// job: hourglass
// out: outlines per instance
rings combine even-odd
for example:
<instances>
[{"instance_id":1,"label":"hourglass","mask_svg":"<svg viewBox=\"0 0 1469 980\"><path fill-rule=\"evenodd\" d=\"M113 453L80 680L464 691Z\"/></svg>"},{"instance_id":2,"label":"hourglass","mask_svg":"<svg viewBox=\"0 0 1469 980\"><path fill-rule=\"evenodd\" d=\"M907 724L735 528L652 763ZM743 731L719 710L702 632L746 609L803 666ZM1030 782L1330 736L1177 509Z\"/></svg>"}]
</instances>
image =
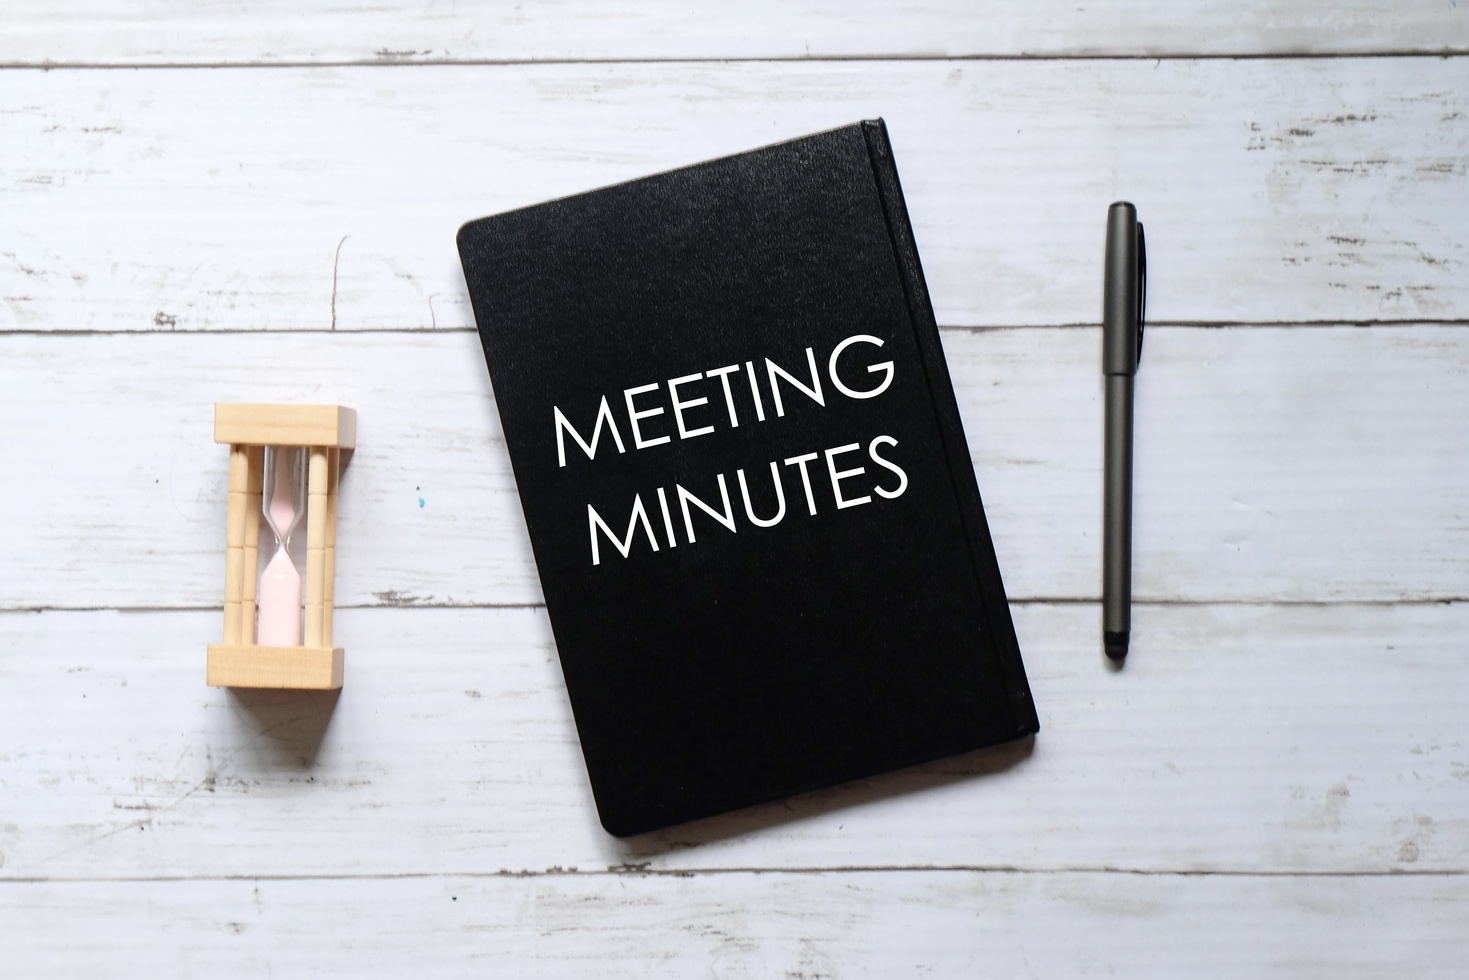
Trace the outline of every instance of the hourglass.
<instances>
[{"instance_id":1,"label":"hourglass","mask_svg":"<svg viewBox=\"0 0 1469 980\"><path fill-rule=\"evenodd\" d=\"M335 689L342 687L344 652L331 644L337 503L341 450L355 447L355 411L340 407L217 403L215 407L215 441L231 446L224 614L224 643L208 646L207 683L220 687ZM260 527L262 520L270 533L267 553L260 552Z\"/></svg>"}]
</instances>

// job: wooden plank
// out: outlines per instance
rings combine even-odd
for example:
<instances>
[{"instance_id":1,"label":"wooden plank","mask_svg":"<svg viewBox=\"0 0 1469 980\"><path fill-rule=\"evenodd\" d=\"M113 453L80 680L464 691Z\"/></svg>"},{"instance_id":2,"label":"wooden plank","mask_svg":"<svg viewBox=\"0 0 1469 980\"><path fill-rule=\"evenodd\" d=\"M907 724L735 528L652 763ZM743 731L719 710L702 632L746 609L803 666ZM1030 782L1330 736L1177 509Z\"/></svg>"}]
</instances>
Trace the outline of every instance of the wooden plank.
<instances>
[{"instance_id":1,"label":"wooden plank","mask_svg":"<svg viewBox=\"0 0 1469 980\"><path fill-rule=\"evenodd\" d=\"M631 865L672 872L749 868L953 867L1208 873L1405 873L1469 871L1469 681L1464 658L1469 604L1302 606L1138 606L1131 654L1121 674L1105 667L1095 604L1016 606L1017 628L1042 726L1033 743L968 755L623 842L606 835L597 821L546 617L541 609L350 609L336 614L336 637L353 660L350 680L339 693L226 691L201 685L200 656L218 621L210 612L8 614L0 631L0 783L5 789L0 878L33 879L508 873Z\"/></svg>"},{"instance_id":2,"label":"wooden plank","mask_svg":"<svg viewBox=\"0 0 1469 980\"><path fill-rule=\"evenodd\" d=\"M453 239L465 220L877 115L887 118L940 323L948 326L1069 324L1099 322L1102 230L1107 203L1125 197L1137 202L1152 244L1149 315L1156 323L1469 319L1469 182L1469 57L1218 61L860 62L646 64L111 72L7 71L0 99L0 194L8 229L0 266L0 330L192 330L440 328L473 324Z\"/></svg>"},{"instance_id":3,"label":"wooden plank","mask_svg":"<svg viewBox=\"0 0 1469 980\"><path fill-rule=\"evenodd\" d=\"M7 963L20 976L87 976L112 974L122 962L135 974L177 977L238 976L393 977L421 974L428 949L435 977L599 977L1096 976L1179 978L1456 977L1462 974L1469 914L1463 877L1337 879L926 872L902 875L871 873L746 874L676 877L576 873L529 877L46 883L0 885L0 915L7 923Z\"/></svg>"},{"instance_id":4,"label":"wooden plank","mask_svg":"<svg viewBox=\"0 0 1469 980\"><path fill-rule=\"evenodd\" d=\"M232 8L202 7L178 0L131 3L125 18L100 0L12 0L0 31L0 62L29 65L85 65L341 63L397 64L448 61L899 57L998 57L1232 55L1469 50L1469 15L1452 3L1397 4L1354 0L1325 7L1300 0L1276 0L1219 6L1198 0L1168 3L1152 0L1094 6L1049 0L1002 0L979 7L956 0L785 4L768 0L700 8L668 1L613 6L580 0L499 5L447 5L400 0L364 5L336 0L295 3L273 0Z\"/></svg>"},{"instance_id":5,"label":"wooden plank","mask_svg":"<svg viewBox=\"0 0 1469 980\"><path fill-rule=\"evenodd\" d=\"M202 407L221 397L290 397L307 391L360 406L366 431L341 480L335 605L539 603L539 585L477 335L464 333L16 336L1 337L0 418L28 420L6 430L8 458L28 465L5 489L12 513L26 517L0 526L0 607L219 607L227 512L227 450L214 444ZM1421 601L1469 597L1469 454L1460 420L1469 417L1469 332L1456 327L1152 329L1138 380L1134 587L1139 601ZM943 339L1010 597L1097 599L1100 591L1101 384L1099 330L946 331Z\"/></svg>"}]
</instances>

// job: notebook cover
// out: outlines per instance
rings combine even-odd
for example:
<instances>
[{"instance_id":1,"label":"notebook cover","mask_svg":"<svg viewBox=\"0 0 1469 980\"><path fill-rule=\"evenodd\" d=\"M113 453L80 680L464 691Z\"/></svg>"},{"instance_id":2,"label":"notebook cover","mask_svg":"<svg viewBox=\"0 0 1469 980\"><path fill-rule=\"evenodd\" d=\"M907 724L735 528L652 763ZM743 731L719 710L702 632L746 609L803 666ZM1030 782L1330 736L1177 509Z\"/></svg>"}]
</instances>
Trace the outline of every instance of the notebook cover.
<instances>
[{"instance_id":1,"label":"notebook cover","mask_svg":"<svg viewBox=\"0 0 1469 980\"><path fill-rule=\"evenodd\" d=\"M468 223L458 233L460 253L599 815L610 834L627 836L1021 737L1039 729L884 124L878 119Z\"/></svg>"}]
</instances>

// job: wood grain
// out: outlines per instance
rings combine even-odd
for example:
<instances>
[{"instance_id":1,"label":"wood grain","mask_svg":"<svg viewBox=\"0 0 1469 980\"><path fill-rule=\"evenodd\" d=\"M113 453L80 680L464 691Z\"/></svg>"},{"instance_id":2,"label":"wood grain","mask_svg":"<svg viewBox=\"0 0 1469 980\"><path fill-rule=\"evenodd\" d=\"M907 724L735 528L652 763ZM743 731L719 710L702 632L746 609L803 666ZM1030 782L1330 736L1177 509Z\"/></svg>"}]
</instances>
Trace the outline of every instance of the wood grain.
<instances>
[{"instance_id":1,"label":"wood grain","mask_svg":"<svg viewBox=\"0 0 1469 980\"><path fill-rule=\"evenodd\" d=\"M12 0L0 21L0 500L11 519L0 524L0 924L5 975L842 976L1449 977L1469 956L1469 619L1469 182L1469 5L1128 0L1103 6L1017 0L714 5L305 1L206 6L175 0ZM598 827L452 238L464 220L876 115L888 120L1043 727L1034 742L933 764L622 843ZM334 639L352 655L352 679L341 692L224 691L203 685L204 646L219 639L228 451L211 443L207 405L220 399L339 402L363 409L363 444L343 471ZM1151 328L1139 377L1134 652L1122 674L1108 672L1099 649L1100 347L1101 214L1118 197L1138 203L1153 246Z\"/></svg>"},{"instance_id":2,"label":"wood grain","mask_svg":"<svg viewBox=\"0 0 1469 980\"><path fill-rule=\"evenodd\" d=\"M0 340L8 381L0 390L0 418L28 420L6 432L11 459L45 461L6 487L11 510L27 520L0 524L0 607L219 608L227 510L227 450L213 444L205 406L217 398L329 398L360 407L363 438L341 478L334 606L540 603L539 585L477 337L461 333L11 335ZM1135 590L1140 601L1432 601L1469 597L1469 459L1461 420L1469 416L1469 333L1457 327L1423 326L1373 330L1346 328L1153 329L1148 335L1137 391ZM1101 376L1099 330L945 331L943 338L1007 589L1012 599L1097 599L1100 591ZM76 411L91 420L84 429L68 423Z\"/></svg>"},{"instance_id":3,"label":"wood grain","mask_svg":"<svg viewBox=\"0 0 1469 980\"><path fill-rule=\"evenodd\" d=\"M247 627L243 617L243 602L246 578L254 575L254 567L246 568L245 557L248 520L247 510L254 495L250 493L251 475L250 471L251 457L248 446L240 445L229 445L229 478L227 504L226 541L226 569L224 578L223 623L223 636L226 643L237 644L246 642Z\"/></svg>"},{"instance_id":4,"label":"wood grain","mask_svg":"<svg viewBox=\"0 0 1469 980\"><path fill-rule=\"evenodd\" d=\"M869 0L791 4L762 0L737 4L692 6L667 0L610 6L586 1L449 4L407 0L364 4L350 0L268 1L238 7L202 6L178 0L150 0L128 4L126 15L100 0L73 0L63 5L37 0L12 0L0 28L0 63L31 65L86 65L342 63L405 64L440 62L655 60L886 57L1007 57L1310 54L1469 51L1469 14L1452 3L1341 2L1328 6L1295 0L1229 4L1143 0L1094 6L1048 0L1002 0L979 7L957 0L929 0L899 4Z\"/></svg>"},{"instance_id":5,"label":"wood grain","mask_svg":"<svg viewBox=\"0 0 1469 980\"><path fill-rule=\"evenodd\" d=\"M851 976L1232 978L1335 977L1460 977L1469 913L1459 879L1436 877L1343 879L924 872L733 874L710 877L562 874L531 877L188 881L0 885L0 914L7 923L7 962L20 975L109 976L124 962L130 972L149 976L474 977L847 977Z\"/></svg>"},{"instance_id":6,"label":"wood grain","mask_svg":"<svg viewBox=\"0 0 1469 980\"><path fill-rule=\"evenodd\" d=\"M333 405L216 403L214 414L214 437L216 442L262 446L339 447L352 448L355 444L356 414L354 409Z\"/></svg>"},{"instance_id":7,"label":"wood grain","mask_svg":"<svg viewBox=\"0 0 1469 980\"><path fill-rule=\"evenodd\" d=\"M554 866L598 870L629 865L689 874L722 869L958 868L1242 874L1469 872L1469 686L1463 664L1469 603L1410 606L1142 606L1135 608L1133 650L1121 675L1104 666L1096 604L1016 606L1017 629L1042 725L1034 742L968 755L623 842L598 826L546 616L540 609L349 609L336 612L336 640L349 651L349 678L341 692L230 692L203 686L201 653L219 626L211 612L7 614L0 632L0 783L5 790L0 879L58 879L535 873Z\"/></svg>"},{"instance_id":8,"label":"wood grain","mask_svg":"<svg viewBox=\"0 0 1469 980\"><path fill-rule=\"evenodd\" d=\"M344 676L344 652L342 648L323 647L312 643L309 636L305 645L289 647L259 646L251 640L241 644L210 644L207 651L206 684L219 687L255 689L334 690L342 688Z\"/></svg>"},{"instance_id":9,"label":"wood grain","mask_svg":"<svg viewBox=\"0 0 1469 980\"><path fill-rule=\"evenodd\" d=\"M473 325L453 236L465 220L869 117L886 116L940 324L952 326L1098 323L1103 214L1113 199L1136 201L1152 242L1148 313L1153 322L1356 322L1469 319L1469 59L1381 58L1229 61L854 62L649 64L248 70L7 71L0 99L0 200L8 226L0 258L0 331L446 328Z\"/></svg>"}]
</instances>

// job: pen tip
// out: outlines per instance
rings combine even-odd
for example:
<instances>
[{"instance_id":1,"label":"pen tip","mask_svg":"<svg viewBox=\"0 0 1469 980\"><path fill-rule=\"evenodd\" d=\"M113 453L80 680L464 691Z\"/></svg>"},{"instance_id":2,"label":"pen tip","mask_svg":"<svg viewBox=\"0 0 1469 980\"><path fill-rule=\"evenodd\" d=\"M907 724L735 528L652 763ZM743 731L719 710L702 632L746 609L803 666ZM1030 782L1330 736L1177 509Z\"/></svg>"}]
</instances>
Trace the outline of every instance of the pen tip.
<instances>
[{"instance_id":1,"label":"pen tip","mask_svg":"<svg viewBox=\"0 0 1469 980\"><path fill-rule=\"evenodd\" d=\"M1107 656L1114 661L1124 660L1128 652L1130 631L1104 631L1104 649Z\"/></svg>"}]
</instances>

